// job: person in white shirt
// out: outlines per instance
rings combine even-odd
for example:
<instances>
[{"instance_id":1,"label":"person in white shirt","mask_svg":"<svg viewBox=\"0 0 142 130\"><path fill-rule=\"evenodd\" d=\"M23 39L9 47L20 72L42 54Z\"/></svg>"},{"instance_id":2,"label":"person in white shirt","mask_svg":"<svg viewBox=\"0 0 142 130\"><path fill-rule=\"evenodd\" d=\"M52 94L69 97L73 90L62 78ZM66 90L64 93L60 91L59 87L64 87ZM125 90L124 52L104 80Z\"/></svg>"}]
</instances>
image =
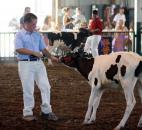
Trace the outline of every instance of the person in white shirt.
<instances>
[{"instance_id":1,"label":"person in white shirt","mask_svg":"<svg viewBox=\"0 0 142 130\"><path fill-rule=\"evenodd\" d=\"M81 8L76 8L76 14L72 17L76 20L74 20L75 29L79 29L81 27L81 23L86 23L87 22L85 17L81 12Z\"/></svg>"},{"instance_id":2,"label":"person in white shirt","mask_svg":"<svg viewBox=\"0 0 142 130\"><path fill-rule=\"evenodd\" d=\"M123 24L125 25L126 19L126 17L124 13L124 9L125 8L121 7L120 6L119 13L116 14L113 20L113 23L115 26L116 29L119 24L119 21L122 20L123 20Z\"/></svg>"},{"instance_id":3,"label":"person in white shirt","mask_svg":"<svg viewBox=\"0 0 142 130\"><path fill-rule=\"evenodd\" d=\"M20 19L20 29L23 29L24 25L24 15L25 15L31 12L31 8L29 7L25 7L23 15Z\"/></svg>"}]
</instances>

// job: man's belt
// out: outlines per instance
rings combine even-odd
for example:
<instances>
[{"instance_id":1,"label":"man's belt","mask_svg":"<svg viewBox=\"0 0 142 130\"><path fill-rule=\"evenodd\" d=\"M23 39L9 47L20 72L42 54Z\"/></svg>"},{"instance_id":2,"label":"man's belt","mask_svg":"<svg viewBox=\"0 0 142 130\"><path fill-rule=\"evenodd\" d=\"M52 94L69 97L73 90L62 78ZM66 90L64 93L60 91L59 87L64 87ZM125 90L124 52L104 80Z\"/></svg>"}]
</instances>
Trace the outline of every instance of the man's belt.
<instances>
[{"instance_id":1,"label":"man's belt","mask_svg":"<svg viewBox=\"0 0 142 130\"><path fill-rule=\"evenodd\" d=\"M28 59L21 59L18 61L39 61L41 59L39 58L32 58Z\"/></svg>"}]
</instances>

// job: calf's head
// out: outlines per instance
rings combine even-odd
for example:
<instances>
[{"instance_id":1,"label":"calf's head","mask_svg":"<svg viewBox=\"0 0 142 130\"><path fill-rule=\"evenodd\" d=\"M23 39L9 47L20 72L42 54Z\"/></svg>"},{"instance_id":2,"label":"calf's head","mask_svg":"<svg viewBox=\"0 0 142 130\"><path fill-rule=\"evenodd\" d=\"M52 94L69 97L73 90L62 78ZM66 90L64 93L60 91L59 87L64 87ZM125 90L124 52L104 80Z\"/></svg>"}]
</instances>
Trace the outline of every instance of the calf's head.
<instances>
[{"instance_id":1,"label":"calf's head","mask_svg":"<svg viewBox=\"0 0 142 130\"><path fill-rule=\"evenodd\" d=\"M61 62L70 67L73 67L77 69L86 79L88 79L88 75L89 73L92 69L94 62L94 58L90 57L88 58L86 55L78 53L78 52L74 53L71 54L60 58Z\"/></svg>"}]
</instances>

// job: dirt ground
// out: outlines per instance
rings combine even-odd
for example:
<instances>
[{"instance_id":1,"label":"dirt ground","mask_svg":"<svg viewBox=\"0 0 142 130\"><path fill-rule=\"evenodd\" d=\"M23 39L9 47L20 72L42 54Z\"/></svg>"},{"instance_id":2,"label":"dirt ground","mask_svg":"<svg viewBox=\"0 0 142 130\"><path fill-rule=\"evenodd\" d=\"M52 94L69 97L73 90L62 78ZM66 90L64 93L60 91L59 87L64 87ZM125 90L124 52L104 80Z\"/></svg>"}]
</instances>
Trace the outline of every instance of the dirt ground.
<instances>
[{"instance_id":1,"label":"dirt ground","mask_svg":"<svg viewBox=\"0 0 142 130\"><path fill-rule=\"evenodd\" d=\"M40 116L40 102L41 104L40 92L36 86L35 93L35 100L36 105L34 110L34 114L38 117L38 120L34 122L26 122L22 120L22 110L23 106L22 93L21 85L18 74L17 69L17 64L8 63L6 64L0 64L0 130L112 130L119 122L123 116L126 104L125 103L125 99L122 90L120 89L109 90L105 92L103 96L99 107L97 113L97 118L95 124L88 126L82 125L87 107L89 97L90 93L90 87L85 79L77 72L72 69L62 65L63 64L54 64L54 67L46 65L48 73L49 80L52 87L51 90L51 102L53 110L59 118L59 121L55 122L43 120ZM142 112L142 108L140 102L137 92L135 92L137 102L135 107L123 130L141 130L137 128L137 124Z\"/></svg>"}]
</instances>

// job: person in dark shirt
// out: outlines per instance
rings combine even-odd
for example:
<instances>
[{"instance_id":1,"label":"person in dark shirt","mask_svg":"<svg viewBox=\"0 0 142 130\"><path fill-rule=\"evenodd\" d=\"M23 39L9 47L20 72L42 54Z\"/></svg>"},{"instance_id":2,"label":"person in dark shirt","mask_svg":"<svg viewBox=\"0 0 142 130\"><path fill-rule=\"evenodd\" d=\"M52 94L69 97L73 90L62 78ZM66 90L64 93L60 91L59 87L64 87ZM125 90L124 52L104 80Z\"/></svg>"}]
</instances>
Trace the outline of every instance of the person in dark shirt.
<instances>
[{"instance_id":1,"label":"person in dark shirt","mask_svg":"<svg viewBox=\"0 0 142 130\"><path fill-rule=\"evenodd\" d=\"M102 22L99 16L98 15L98 10L93 10L92 18L89 22L89 26L88 27L90 31L93 35L88 37L85 44L84 51L84 52L91 53L92 53L92 55L94 58L97 54L98 56L98 50L97 52L98 48L98 45L101 39L101 37L103 26Z\"/></svg>"},{"instance_id":2,"label":"person in dark shirt","mask_svg":"<svg viewBox=\"0 0 142 130\"><path fill-rule=\"evenodd\" d=\"M101 35L102 31L102 22L99 16L98 17L98 12L99 11L95 10L94 9L92 18L89 22L89 29L91 33L92 31L92 34L97 35Z\"/></svg>"},{"instance_id":3,"label":"person in dark shirt","mask_svg":"<svg viewBox=\"0 0 142 130\"><path fill-rule=\"evenodd\" d=\"M73 29L74 25L73 24L74 19L71 17L71 8L67 7L63 9L64 14L63 19L63 29Z\"/></svg>"}]
</instances>

